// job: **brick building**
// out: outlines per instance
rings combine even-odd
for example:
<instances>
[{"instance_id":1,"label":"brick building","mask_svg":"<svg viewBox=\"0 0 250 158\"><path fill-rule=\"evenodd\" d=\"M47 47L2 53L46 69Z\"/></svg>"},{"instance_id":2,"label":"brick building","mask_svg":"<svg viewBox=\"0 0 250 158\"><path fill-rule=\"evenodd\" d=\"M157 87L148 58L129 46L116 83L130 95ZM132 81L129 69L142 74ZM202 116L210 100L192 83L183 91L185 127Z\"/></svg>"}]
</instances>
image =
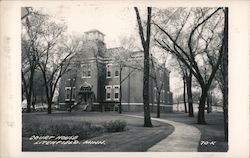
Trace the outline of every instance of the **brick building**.
<instances>
[{"instance_id":1,"label":"brick building","mask_svg":"<svg viewBox=\"0 0 250 158\"><path fill-rule=\"evenodd\" d=\"M107 49L104 42L104 34L97 30L92 30L85 33L86 40L82 44L82 50L74 56L68 71L61 79L59 89L59 104L60 108L65 110L69 108L88 111L109 111L116 110L120 107L118 105L121 101L122 107L122 111L132 111L134 112L143 111L143 99L142 95L143 89L143 51L129 52L122 48L122 47ZM161 104L161 112L167 112L172 111L172 93L170 92L169 81L169 71L163 67L157 70L158 83L162 84L161 96L160 100ZM156 89L154 80L150 77L150 96L151 110L156 112ZM160 68L160 65L156 63L156 67Z\"/></svg>"}]
</instances>

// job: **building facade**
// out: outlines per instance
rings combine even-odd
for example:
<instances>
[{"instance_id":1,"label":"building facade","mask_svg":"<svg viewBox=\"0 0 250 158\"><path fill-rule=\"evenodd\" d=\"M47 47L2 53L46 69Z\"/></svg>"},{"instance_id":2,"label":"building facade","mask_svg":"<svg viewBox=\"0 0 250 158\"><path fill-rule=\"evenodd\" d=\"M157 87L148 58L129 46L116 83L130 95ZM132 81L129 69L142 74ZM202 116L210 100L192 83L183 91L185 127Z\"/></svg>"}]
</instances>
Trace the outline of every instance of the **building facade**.
<instances>
[{"instance_id":1,"label":"building facade","mask_svg":"<svg viewBox=\"0 0 250 158\"><path fill-rule=\"evenodd\" d=\"M143 111L143 51L133 52L126 51L123 47L107 49L104 40L104 34L97 30L92 30L84 33L86 38L82 45L82 50L76 54L73 58L66 74L61 79L59 87L59 105L62 110L73 110L96 111L109 111L118 110L121 102L122 111L138 112ZM152 111L156 111L157 95L157 84L161 86L160 93L160 107L162 112L172 112L172 93L170 92L169 81L169 71L155 62L157 64L154 64L157 69L152 70L152 65L150 71L151 76L150 79L150 103ZM157 77L157 82L154 81Z\"/></svg>"}]
</instances>

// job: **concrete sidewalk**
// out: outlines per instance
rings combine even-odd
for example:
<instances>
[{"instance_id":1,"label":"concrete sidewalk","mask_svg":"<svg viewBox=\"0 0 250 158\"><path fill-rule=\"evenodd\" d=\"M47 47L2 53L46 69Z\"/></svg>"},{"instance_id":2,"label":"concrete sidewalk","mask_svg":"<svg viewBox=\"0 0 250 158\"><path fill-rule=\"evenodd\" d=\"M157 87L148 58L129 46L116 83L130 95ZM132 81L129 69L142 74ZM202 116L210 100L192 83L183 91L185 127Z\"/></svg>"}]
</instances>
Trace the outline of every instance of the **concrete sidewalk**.
<instances>
[{"instance_id":1,"label":"concrete sidewalk","mask_svg":"<svg viewBox=\"0 0 250 158\"><path fill-rule=\"evenodd\" d=\"M201 134L199 130L196 127L192 126L182 123L172 121L164 119L156 118L150 118L153 120L165 123L167 123L175 127L175 128L174 132L167 137L150 148L147 150L150 152L197 152L198 147L200 139ZM125 115L127 116L140 118L144 118L143 116L131 115Z\"/></svg>"}]
</instances>

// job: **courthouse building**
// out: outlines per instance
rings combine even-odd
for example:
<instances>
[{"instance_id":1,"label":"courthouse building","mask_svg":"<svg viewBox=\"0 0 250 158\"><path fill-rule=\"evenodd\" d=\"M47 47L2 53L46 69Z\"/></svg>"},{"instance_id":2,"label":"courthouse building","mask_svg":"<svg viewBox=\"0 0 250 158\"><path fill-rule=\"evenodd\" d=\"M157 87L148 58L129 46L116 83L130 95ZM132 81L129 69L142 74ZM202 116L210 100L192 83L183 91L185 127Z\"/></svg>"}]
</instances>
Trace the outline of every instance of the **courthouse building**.
<instances>
[{"instance_id":1,"label":"courthouse building","mask_svg":"<svg viewBox=\"0 0 250 158\"><path fill-rule=\"evenodd\" d=\"M144 56L142 51L130 52L121 47L107 49L104 40L104 34L97 30L92 30L84 33L86 38L82 44L82 50L76 54L73 58L68 71L61 79L59 87L59 106L61 110L67 110L70 106L73 110L96 111L109 111L118 110L120 101L122 106L122 111L127 111L138 112L143 111L143 60ZM156 63L154 67L160 67L157 71L157 83L162 84L160 102L160 107L162 112L172 112L172 93L170 92L169 81L169 71L165 68ZM152 111L156 111L157 89L153 78L150 76L150 106ZM152 65L150 71L152 75Z\"/></svg>"}]
</instances>

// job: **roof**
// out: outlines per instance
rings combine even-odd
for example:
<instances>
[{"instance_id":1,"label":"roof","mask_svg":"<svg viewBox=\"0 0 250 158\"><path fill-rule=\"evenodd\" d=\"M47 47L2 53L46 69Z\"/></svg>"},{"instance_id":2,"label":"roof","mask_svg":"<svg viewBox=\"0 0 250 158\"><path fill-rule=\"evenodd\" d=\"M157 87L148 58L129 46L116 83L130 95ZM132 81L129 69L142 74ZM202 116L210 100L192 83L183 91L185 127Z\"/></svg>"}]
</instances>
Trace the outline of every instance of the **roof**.
<instances>
[{"instance_id":1,"label":"roof","mask_svg":"<svg viewBox=\"0 0 250 158\"><path fill-rule=\"evenodd\" d=\"M85 88L89 87L90 89L92 86L92 85L85 81L82 85L81 87Z\"/></svg>"},{"instance_id":2,"label":"roof","mask_svg":"<svg viewBox=\"0 0 250 158\"><path fill-rule=\"evenodd\" d=\"M123 51L126 50L122 47L113 47L115 48L111 48L107 49L108 52L113 53L117 53L121 51L122 49Z\"/></svg>"},{"instance_id":3,"label":"roof","mask_svg":"<svg viewBox=\"0 0 250 158\"><path fill-rule=\"evenodd\" d=\"M84 32L87 33L97 32L105 36L105 34L100 31L96 29L94 29Z\"/></svg>"},{"instance_id":4,"label":"roof","mask_svg":"<svg viewBox=\"0 0 250 158\"><path fill-rule=\"evenodd\" d=\"M130 51L125 49L126 48L120 47L113 47L115 48L110 48L106 50L106 55L109 57L114 57L118 55L123 55L124 57L127 56L127 57L133 55L130 53L134 53Z\"/></svg>"}]
</instances>

